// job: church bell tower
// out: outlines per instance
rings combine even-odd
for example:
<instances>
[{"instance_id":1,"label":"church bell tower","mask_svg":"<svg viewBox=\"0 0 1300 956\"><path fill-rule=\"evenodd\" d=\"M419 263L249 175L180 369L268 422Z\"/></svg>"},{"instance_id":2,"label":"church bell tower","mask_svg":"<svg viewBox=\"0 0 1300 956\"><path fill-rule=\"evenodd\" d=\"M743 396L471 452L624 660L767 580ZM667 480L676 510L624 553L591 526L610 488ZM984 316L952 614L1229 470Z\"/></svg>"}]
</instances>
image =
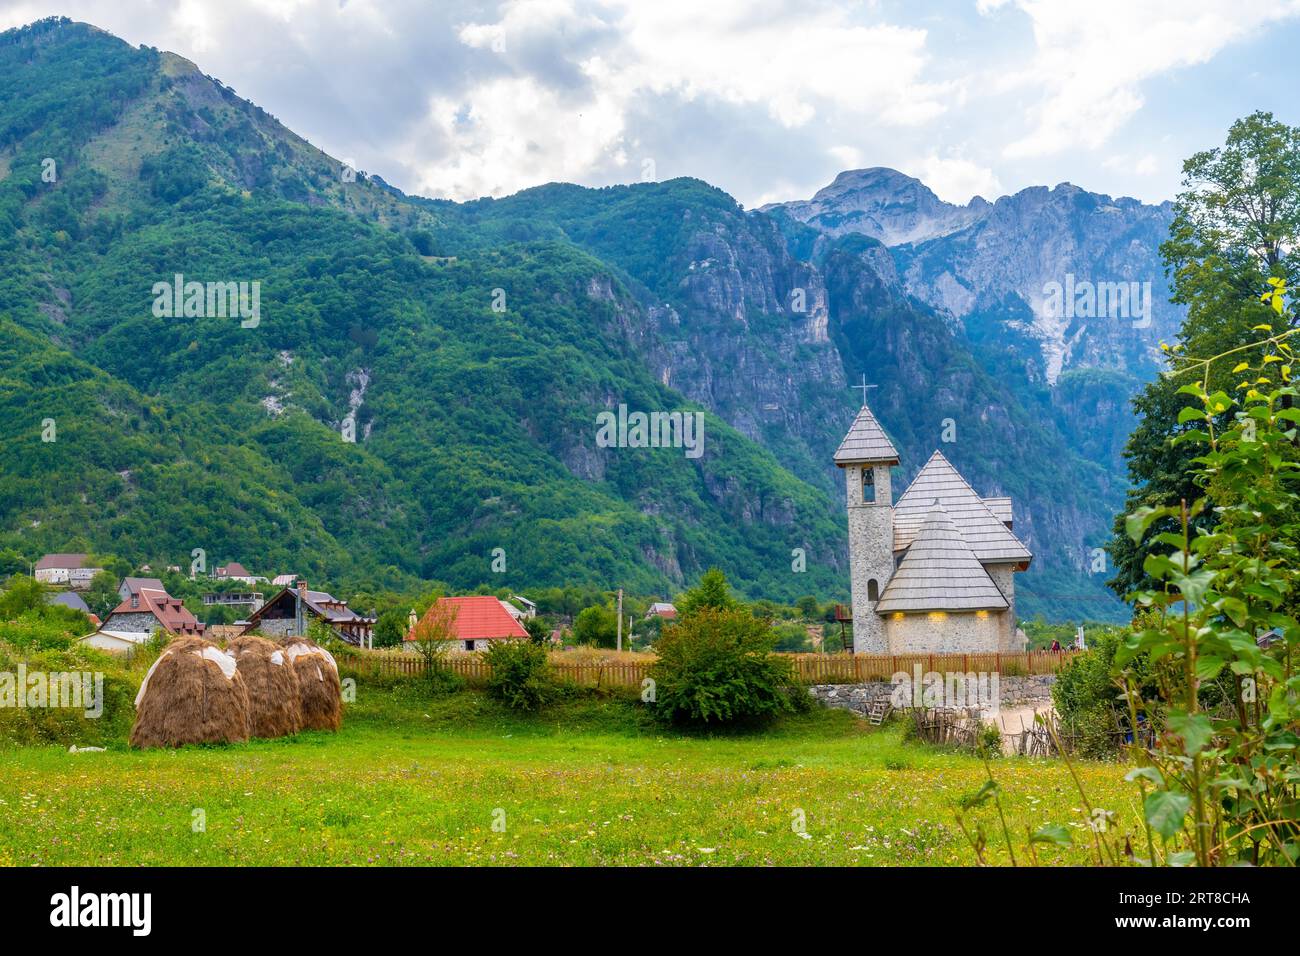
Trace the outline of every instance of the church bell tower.
<instances>
[{"instance_id":1,"label":"church bell tower","mask_svg":"<svg viewBox=\"0 0 1300 956\"><path fill-rule=\"evenodd\" d=\"M862 407L834 456L835 464L844 470L846 478L853 626L853 649L855 653L887 653L889 649L883 621L876 612L876 606L895 569L893 553L893 504L891 484L891 467L900 463L897 451L863 400Z\"/></svg>"}]
</instances>

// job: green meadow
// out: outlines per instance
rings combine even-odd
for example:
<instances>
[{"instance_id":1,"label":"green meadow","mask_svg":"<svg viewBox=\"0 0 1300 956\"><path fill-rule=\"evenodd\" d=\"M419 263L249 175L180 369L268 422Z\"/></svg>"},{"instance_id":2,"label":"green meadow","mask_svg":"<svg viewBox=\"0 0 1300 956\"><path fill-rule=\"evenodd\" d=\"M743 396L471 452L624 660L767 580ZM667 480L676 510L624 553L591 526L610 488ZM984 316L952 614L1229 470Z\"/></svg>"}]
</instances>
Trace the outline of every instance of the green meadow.
<instances>
[{"instance_id":1,"label":"green meadow","mask_svg":"<svg viewBox=\"0 0 1300 956\"><path fill-rule=\"evenodd\" d=\"M70 753L57 745L0 749L0 865L972 865L976 858L956 819L957 801L987 781L985 764L977 758L905 740L901 722L875 728L843 711L814 710L755 732L705 735L670 732L650 722L634 699L581 697L554 704L538 717L517 717L477 690L428 699L409 685L381 688L362 684L338 735L313 732L270 742L138 752L112 742L106 751ZM1073 841L1068 846L1036 845L1040 864L1086 864L1093 846L1080 793L1062 761L1009 757L990 762L1019 863L1025 864L1027 835L1046 822L1064 824ZM1113 811L1116 825L1137 833L1136 792L1118 764L1075 764L1092 805ZM968 830L985 829L991 862L1010 863L995 806L988 802L965 816Z\"/></svg>"}]
</instances>

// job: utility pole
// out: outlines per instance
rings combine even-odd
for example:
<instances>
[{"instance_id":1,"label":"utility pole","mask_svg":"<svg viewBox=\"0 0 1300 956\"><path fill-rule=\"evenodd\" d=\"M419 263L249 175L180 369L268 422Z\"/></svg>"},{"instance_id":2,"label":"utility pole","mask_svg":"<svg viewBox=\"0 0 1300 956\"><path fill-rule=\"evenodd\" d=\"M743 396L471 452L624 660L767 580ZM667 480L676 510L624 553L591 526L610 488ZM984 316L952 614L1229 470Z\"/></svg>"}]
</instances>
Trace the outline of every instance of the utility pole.
<instances>
[{"instance_id":1,"label":"utility pole","mask_svg":"<svg viewBox=\"0 0 1300 956\"><path fill-rule=\"evenodd\" d=\"M619 588L617 598L617 649L620 653L622 649L623 619L623 589Z\"/></svg>"}]
</instances>

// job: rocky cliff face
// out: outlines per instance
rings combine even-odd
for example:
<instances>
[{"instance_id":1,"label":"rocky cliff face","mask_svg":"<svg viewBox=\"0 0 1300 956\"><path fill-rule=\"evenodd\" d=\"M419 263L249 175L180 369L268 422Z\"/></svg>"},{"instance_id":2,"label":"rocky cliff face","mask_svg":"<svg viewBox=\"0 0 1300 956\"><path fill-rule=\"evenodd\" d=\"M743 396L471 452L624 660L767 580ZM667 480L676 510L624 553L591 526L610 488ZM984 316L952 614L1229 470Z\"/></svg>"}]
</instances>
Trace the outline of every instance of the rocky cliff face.
<instances>
[{"instance_id":1,"label":"rocky cliff face","mask_svg":"<svg viewBox=\"0 0 1300 956\"><path fill-rule=\"evenodd\" d=\"M981 276L982 291L956 312L915 294L925 270L936 266L941 245L978 227L993 206L951 207L916 182L882 170L868 176L840 176L835 194L825 190L818 201L826 214L836 196L850 197L882 236L933 236L917 246L890 247L854 228L822 233L780 208L749 214L702 183L685 181L584 192L580 219L563 211L575 200L568 193L526 197L530 210L541 209L585 249L628 273L626 286L603 280L588 287L587 295L607 301L623 336L657 381L698 402L770 450L794 473L825 490L831 515L843 527L842 479L831 458L861 399L848 387L865 375L874 388L869 400L901 451L900 491L937 447L944 452L982 494L1014 497L1016 530L1036 554L1033 569L1018 583L1021 613L1101 617L1119 610L1097 575L1088 575L1089 557L1102 544L1123 489L1117 451L1128 431L1126 397L1137 381L1121 356L1111 369L1072 368L1052 379L1030 304L956 254L947 275ZM780 524L781 504L747 501L737 520ZM525 198L495 202L492 215L514 221ZM1014 240L1014 226L1000 213L987 231ZM1041 230L1070 230L1063 220L1030 216ZM712 490L720 503L734 494L721 484ZM872 183L888 190L885 198L872 202Z\"/></svg>"},{"instance_id":2,"label":"rocky cliff face","mask_svg":"<svg viewBox=\"0 0 1300 956\"><path fill-rule=\"evenodd\" d=\"M963 331L971 320L979 330L995 322L1006 335L1035 342L1040 356L1025 373L1051 384L1066 369L1084 367L1116 369L1147 377L1157 370L1158 342L1174 334L1182 321L1182 311L1171 304L1158 250L1173 217L1170 203L1151 206L1129 198L1114 199L1064 183L1054 188L1032 187L989 203L978 196L964 207L943 202L917 180L889 169L868 169L843 173L811 199L764 207L769 212L807 225L826 238L858 233L878 240L891 249L907 292L953 320Z\"/></svg>"}]
</instances>

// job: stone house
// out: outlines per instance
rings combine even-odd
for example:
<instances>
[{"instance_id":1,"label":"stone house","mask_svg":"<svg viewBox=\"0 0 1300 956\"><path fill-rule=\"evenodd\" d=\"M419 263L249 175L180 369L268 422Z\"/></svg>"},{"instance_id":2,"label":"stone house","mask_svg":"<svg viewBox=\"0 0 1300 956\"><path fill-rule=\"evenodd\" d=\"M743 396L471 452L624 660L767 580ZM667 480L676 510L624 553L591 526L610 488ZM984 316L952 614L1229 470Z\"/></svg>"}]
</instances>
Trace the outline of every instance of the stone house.
<instances>
[{"instance_id":1,"label":"stone house","mask_svg":"<svg viewBox=\"0 0 1300 956\"><path fill-rule=\"evenodd\" d=\"M160 630L174 635L203 636L206 628L181 602L160 588L140 588L130 594L111 612L97 631L81 639L81 643L113 651L128 651L133 646L143 643Z\"/></svg>"},{"instance_id":2,"label":"stone house","mask_svg":"<svg viewBox=\"0 0 1300 956\"><path fill-rule=\"evenodd\" d=\"M1033 556L1013 532L1012 501L1004 497L981 498L940 452L936 451L895 503L891 487L891 469L900 463L896 449L865 403L833 458L846 475L854 652L859 653L974 653L1015 652L1024 649L1023 634L1016 628L1014 574L1028 568Z\"/></svg>"},{"instance_id":3,"label":"stone house","mask_svg":"<svg viewBox=\"0 0 1300 956\"><path fill-rule=\"evenodd\" d=\"M320 620L330 627L340 639L351 645L365 647L372 643L372 633L376 618L359 614L350 608L347 601L337 599L327 592L309 590L306 581L299 579L296 588L284 588L255 610L247 619L245 633L257 632L271 638L306 634L311 620Z\"/></svg>"},{"instance_id":4,"label":"stone house","mask_svg":"<svg viewBox=\"0 0 1300 956\"><path fill-rule=\"evenodd\" d=\"M57 553L43 555L36 564L34 570L34 576L37 581L48 584L64 585L80 591L88 588L95 574L103 569L87 566L88 555L81 553Z\"/></svg>"}]
</instances>

